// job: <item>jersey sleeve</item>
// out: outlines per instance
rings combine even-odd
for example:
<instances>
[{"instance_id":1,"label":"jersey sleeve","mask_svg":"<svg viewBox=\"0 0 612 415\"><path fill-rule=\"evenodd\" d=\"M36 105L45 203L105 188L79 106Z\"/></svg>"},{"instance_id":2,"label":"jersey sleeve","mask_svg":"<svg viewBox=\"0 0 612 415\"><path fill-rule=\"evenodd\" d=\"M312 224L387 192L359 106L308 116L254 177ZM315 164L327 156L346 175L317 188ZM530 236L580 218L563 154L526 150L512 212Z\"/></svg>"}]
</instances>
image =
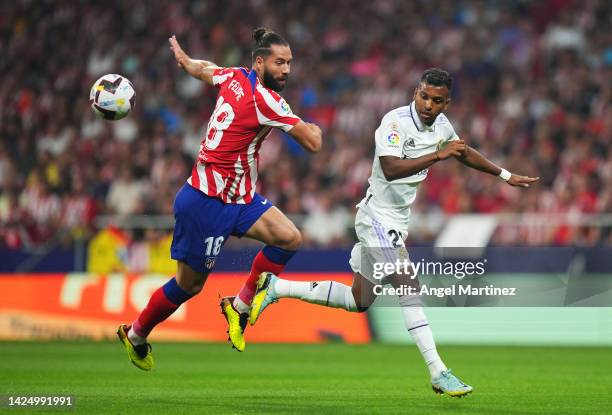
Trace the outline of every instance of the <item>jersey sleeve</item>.
<instances>
[{"instance_id":1,"label":"jersey sleeve","mask_svg":"<svg viewBox=\"0 0 612 415\"><path fill-rule=\"evenodd\" d=\"M446 141L447 143L453 141L459 140L460 138L455 131L451 124L448 125L449 130L449 134L447 139Z\"/></svg>"},{"instance_id":2,"label":"jersey sleeve","mask_svg":"<svg viewBox=\"0 0 612 415\"><path fill-rule=\"evenodd\" d=\"M399 122L392 112L384 116L378 129L375 135L376 147L375 154L377 157L384 156L390 156L403 157L402 148L406 139L406 136L404 132L400 127Z\"/></svg>"},{"instance_id":3,"label":"jersey sleeve","mask_svg":"<svg viewBox=\"0 0 612 415\"><path fill-rule=\"evenodd\" d=\"M264 125L279 128L286 132L290 131L295 125L301 121L299 117L293 114L289 106L285 100L276 93L258 85L255 91L255 101L258 120L261 125Z\"/></svg>"},{"instance_id":4,"label":"jersey sleeve","mask_svg":"<svg viewBox=\"0 0 612 415\"><path fill-rule=\"evenodd\" d=\"M460 138L455 131L452 125L448 119L444 116L444 124L446 134L445 135L444 140L445 144L450 142L453 141L459 140Z\"/></svg>"},{"instance_id":5,"label":"jersey sleeve","mask_svg":"<svg viewBox=\"0 0 612 415\"><path fill-rule=\"evenodd\" d=\"M221 67L214 70L212 79L214 87L220 88L224 84L233 78L235 74L236 68L225 68Z\"/></svg>"},{"instance_id":6,"label":"jersey sleeve","mask_svg":"<svg viewBox=\"0 0 612 415\"><path fill-rule=\"evenodd\" d=\"M440 125L444 134L439 140L437 147L438 150L442 149L448 144L453 141L459 140L460 138L456 133L452 125L444 115L443 121Z\"/></svg>"}]
</instances>

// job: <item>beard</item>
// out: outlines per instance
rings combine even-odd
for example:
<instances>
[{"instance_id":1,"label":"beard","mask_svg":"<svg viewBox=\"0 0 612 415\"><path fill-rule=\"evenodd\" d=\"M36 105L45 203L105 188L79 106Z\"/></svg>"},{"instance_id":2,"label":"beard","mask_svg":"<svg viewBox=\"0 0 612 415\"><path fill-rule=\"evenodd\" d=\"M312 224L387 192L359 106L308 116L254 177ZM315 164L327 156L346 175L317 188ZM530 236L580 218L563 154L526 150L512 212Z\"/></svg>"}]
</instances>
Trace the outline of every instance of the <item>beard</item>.
<instances>
[{"instance_id":1,"label":"beard","mask_svg":"<svg viewBox=\"0 0 612 415\"><path fill-rule=\"evenodd\" d=\"M284 88L285 84L281 85L277 79L275 78L269 73L264 69L263 78L265 88L266 87L273 90L273 91L278 92L282 91ZM286 82L288 78L285 77L283 80Z\"/></svg>"}]
</instances>

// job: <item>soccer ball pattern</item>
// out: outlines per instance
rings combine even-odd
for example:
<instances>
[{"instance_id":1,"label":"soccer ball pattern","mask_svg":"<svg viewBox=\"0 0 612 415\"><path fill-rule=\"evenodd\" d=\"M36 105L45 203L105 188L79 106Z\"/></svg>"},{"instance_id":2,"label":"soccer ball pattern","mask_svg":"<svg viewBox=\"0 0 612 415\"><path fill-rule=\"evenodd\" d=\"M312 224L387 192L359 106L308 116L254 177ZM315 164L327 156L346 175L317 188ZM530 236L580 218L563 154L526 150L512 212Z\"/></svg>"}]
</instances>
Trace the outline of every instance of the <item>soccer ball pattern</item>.
<instances>
[{"instance_id":1,"label":"soccer ball pattern","mask_svg":"<svg viewBox=\"0 0 612 415\"><path fill-rule=\"evenodd\" d=\"M114 74L107 74L98 79L91 88L90 95L91 106L95 114L106 120L119 120L123 118L134 108L136 95L132 83L126 78L120 75Z\"/></svg>"}]
</instances>

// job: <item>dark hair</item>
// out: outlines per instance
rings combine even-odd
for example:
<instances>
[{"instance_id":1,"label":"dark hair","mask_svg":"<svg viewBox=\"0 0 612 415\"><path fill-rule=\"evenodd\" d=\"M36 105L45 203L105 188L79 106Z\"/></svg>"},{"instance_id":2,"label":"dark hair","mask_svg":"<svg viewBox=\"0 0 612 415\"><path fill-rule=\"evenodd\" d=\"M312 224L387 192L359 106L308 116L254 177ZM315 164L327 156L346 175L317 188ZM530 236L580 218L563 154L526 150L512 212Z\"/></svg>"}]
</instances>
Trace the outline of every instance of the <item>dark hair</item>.
<instances>
[{"instance_id":1,"label":"dark hair","mask_svg":"<svg viewBox=\"0 0 612 415\"><path fill-rule=\"evenodd\" d=\"M431 85L436 86L446 86L450 92L452 86L453 80L450 74L446 71L442 69L438 68L429 68L422 73L421 82Z\"/></svg>"},{"instance_id":2,"label":"dark hair","mask_svg":"<svg viewBox=\"0 0 612 415\"><path fill-rule=\"evenodd\" d=\"M289 46L289 43L280 35L267 28L260 27L253 31L253 39L255 40L255 44L252 51L252 60L254 61L257 56L267 56L271 54L271 45L278 45Z\"/></svg>"}]
</instances>

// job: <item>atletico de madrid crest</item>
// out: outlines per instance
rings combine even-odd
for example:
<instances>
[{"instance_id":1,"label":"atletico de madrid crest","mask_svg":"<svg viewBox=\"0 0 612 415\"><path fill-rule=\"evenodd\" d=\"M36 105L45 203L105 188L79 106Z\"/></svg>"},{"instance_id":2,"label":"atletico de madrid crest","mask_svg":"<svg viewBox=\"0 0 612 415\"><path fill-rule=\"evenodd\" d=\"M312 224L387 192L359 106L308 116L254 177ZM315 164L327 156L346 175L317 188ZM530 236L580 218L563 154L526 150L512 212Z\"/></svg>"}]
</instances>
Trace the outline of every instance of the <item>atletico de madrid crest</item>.
<instances>
[{"instance_id":1,"label":"atletico de madrid crest","mask_svg":"<svg viewBox=\"0 0 612 415\"><path fill-rule=\"evenodd\" d=\"M215 264L216 260L216 258L214 257L210 257L206 259L205 264L205 268L209 270L212 270Z\"/></svg>"}]
</instances>

